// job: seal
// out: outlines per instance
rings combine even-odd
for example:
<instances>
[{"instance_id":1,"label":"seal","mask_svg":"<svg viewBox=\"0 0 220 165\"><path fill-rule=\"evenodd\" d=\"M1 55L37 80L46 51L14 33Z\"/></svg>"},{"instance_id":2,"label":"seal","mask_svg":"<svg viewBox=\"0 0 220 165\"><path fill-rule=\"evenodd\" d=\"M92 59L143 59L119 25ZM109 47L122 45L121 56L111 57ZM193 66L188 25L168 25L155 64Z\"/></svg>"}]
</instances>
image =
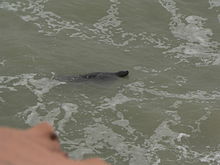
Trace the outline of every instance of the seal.
<instances>
[{"instance_id":1,"label":"seal","mask_svg":"<svg viewBox=\"0 0 220 165\"><path fill-rule=\"evenodd\" d=\"M70 76L61 76L55 77L56 80L66 82L76 82L91 81L112 80L119 78L126 77L129 73L129 71L119 71L117 72L94 72L81 75L75 76L76 75Z\"/></svg>"}]
</instances>

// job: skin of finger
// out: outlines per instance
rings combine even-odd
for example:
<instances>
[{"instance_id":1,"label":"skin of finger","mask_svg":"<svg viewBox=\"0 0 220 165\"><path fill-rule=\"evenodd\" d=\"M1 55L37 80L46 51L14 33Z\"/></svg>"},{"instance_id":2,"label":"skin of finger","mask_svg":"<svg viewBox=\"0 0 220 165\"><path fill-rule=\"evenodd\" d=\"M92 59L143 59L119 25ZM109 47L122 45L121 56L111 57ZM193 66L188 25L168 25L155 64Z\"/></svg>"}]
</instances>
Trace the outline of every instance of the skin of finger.
<instances>
[{"instance_id":1,"label":"skin of finger","mask_svg":"<svg viewBox=\"0 0 220 165\"><path fill-rule=\"evenodd\" d=\"M73 160L66 158L65 153L61 151L60 145L58 139L54 135L54 130L50 125L46 123L42 123L30 129L26 130L20 130L9 128L0 128L0 165L4 162L8 162L15 165L33 165L38 164L38 165L42 164L46 165L52 164L56 165L60 164L69 165L107 165L107 163L97 158L79 161Z\"/></svg>"}]
</instances>

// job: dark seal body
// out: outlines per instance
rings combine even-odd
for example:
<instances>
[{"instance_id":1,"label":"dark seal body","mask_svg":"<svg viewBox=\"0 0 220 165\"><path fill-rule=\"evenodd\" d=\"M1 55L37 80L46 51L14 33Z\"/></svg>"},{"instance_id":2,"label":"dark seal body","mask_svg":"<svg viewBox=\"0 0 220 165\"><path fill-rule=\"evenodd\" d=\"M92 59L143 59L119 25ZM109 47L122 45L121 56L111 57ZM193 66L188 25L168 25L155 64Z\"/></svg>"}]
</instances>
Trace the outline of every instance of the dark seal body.
<instances>
[{"instance_id":1,"label":"dark seal body","mask_svg":"<svg viewBox=\"0 0 220 165\"><path fill-rule=\"evenodd\" d=\"M76 82L91 81L112 80L116 79L120 77L125 77L130 73L127 71L120 71L116 72L96 72L80 75L76 76L72 75L74 76L60 76L54 78L57 80L67 82Z\"/></svg>"}]
</instances>

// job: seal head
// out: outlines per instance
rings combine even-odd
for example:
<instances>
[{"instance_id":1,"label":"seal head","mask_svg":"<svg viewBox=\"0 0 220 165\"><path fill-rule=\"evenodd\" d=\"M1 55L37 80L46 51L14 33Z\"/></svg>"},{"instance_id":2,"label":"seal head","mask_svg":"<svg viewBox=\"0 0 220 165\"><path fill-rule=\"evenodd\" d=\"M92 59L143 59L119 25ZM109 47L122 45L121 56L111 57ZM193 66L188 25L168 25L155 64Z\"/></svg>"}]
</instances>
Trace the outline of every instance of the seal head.
<instances>
[{"instance_id":1,"label":"seal head","mask_svg":"<svg viewBox=\"0 0 220 165\"><path fill-rule=\"evenodd\" d=\"M114 73L119 77L124 77L128 75L129 73L129 71L121 71Z\"/></svg>"}]
</instances>

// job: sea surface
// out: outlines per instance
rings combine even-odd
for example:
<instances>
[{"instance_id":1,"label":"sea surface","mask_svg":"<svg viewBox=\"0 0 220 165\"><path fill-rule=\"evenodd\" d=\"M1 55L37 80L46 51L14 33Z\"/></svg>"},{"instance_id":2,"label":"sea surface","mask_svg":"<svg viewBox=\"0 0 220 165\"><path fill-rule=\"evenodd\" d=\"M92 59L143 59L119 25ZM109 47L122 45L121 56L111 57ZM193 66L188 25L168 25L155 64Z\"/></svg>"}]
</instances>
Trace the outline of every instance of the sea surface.
<instances>
[{"instance_id":1,"label":"sea surface","mask_svg":"<svg viewBox=\"0 0 220 165\"><path fill-rule=\"evenodd\" d=\"M83 159L91 157L100 157L113 165L220 165L220 0L61 0L0 0L0 125L18 128L27 128L43 121L47 121L52 124L60 138L63 149L74 159ZM77 75L92 72L114 72L120 70L129 70L129 77L111 81L107 81L72 83L65 83L52 79L57 75Z\"/></svg>"}]
</instances>

